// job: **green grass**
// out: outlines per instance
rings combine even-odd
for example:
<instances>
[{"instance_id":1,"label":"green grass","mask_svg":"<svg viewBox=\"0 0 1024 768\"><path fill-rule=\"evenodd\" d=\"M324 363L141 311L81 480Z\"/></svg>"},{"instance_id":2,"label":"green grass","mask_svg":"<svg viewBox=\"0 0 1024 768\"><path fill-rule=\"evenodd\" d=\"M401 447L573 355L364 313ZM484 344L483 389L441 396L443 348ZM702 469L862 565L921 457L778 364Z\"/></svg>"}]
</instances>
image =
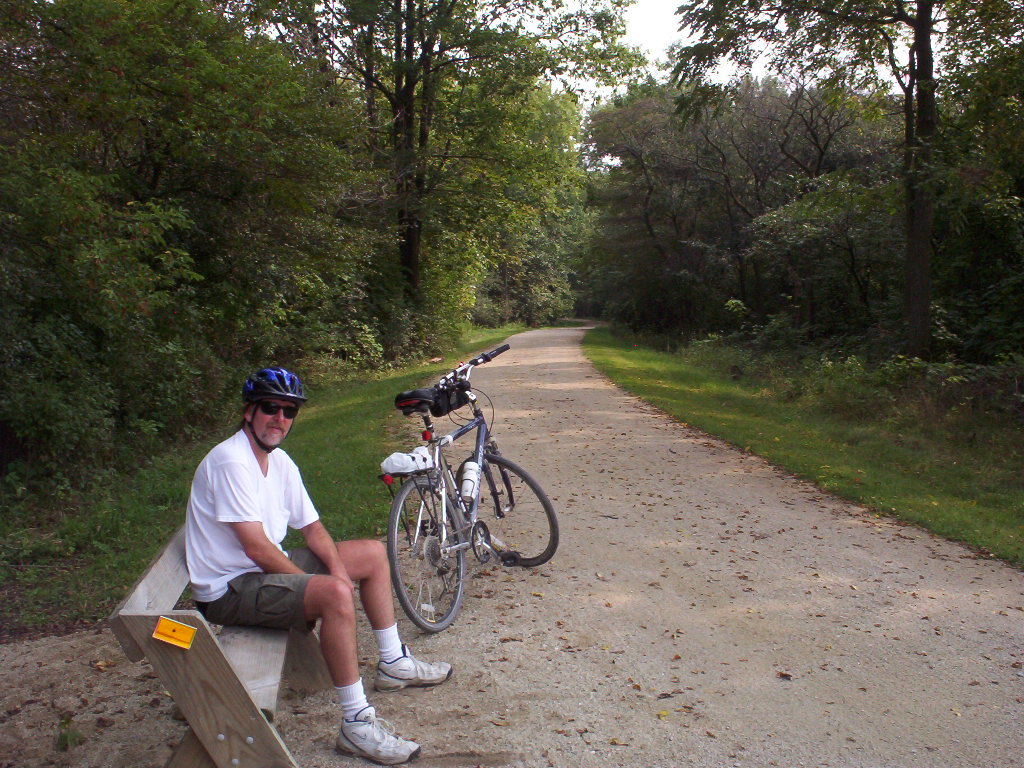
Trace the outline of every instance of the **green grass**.
<instances>
[{"instance_id":1,"label":"green grass","mask_svg":"<svg viewBox=\"0 0 1024 768\"><path fill-rule=\"evenodd\" d=\"M791 400L765 382L742 375L738 381L704 361L687 361L686 356L654 351L613 336L609 329L599 328L587 333L583 348L599 369L621 387L650 402L677 419L763 457L782 468L841 497L863 504L876 512L913 523L946 538L961 541L981 552L1024 567L1024 479L1021 475L1021 427L980 413L952 420L928 419L916 411L896 415L882 410L844 416L816 405L812 395Z\"/></svg>"},{"instance_id":2,"label":"green grass","mask_svg":"<svg viewBox=\"0 0 1024 768\"><path fill-rule=\"evenodd\" d=\"M203 443L174 450L129 477L110 474L107 497L69 505L64 509L33 509L31 502L5 512L0 527L0 637L59 630L105 618L184 519L184 510L194 469L213 444L233 433L237 422L230 415ZM414 364L352 379L311 386L311 399L296 422L285 447L301 468L307 488L330 531L340 539L383 534L391 498L378 478L380 461L391 451L415 446L422 424L397 414L392 403L398 392L430 381L473 353L492 347L521 327L475 330L467 333L459 347L438 362Z\"/></svg>"}]
</instances>

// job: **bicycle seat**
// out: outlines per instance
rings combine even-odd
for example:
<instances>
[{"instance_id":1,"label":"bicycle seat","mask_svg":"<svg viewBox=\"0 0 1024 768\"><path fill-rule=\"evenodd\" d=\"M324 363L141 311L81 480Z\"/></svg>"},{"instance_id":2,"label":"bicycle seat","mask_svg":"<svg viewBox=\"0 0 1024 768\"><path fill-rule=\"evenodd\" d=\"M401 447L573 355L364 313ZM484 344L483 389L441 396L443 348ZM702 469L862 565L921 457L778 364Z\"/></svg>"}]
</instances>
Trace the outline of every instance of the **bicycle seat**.
<instances>
[{"instance_id":1,"label":"bicycle seat","mask_svg":"<svg viewBox=\"0 0 1024 768\"><path fill-rule=\"evenodd\" d=\"M435 402L435 398L436 394L434 388L422 388L402 392L395 397L395 407L402 411L403 415L409 416L414 413L426 413Z\"/></svg>"}]
</instances>

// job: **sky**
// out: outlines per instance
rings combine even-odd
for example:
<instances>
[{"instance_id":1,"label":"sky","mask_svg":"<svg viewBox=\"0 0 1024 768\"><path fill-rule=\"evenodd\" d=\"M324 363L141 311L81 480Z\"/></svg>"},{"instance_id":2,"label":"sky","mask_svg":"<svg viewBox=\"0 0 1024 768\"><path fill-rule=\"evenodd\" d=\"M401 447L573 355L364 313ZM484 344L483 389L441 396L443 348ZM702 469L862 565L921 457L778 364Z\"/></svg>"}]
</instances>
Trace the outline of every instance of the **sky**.
<instances>
[{"instance_id":1,"label":"sky","mask_svg":"<svg viewBox=\"0 0 1024 768\"><path fill-rule=\"evenodd\" d=\"M684 35L678 30L680 18L674 13L683 0L636 0L635 4L628 8L625 14L627 30L623 39L626 43L638 46L646 53L649 60L653 62L662 62L667 59L666 50L673 44L683 41ZM724 63L716 71L715 79L728 80L735 74L731 64ZM762 62L754 64L753 74L763 76L767 69Z\"/></svg>"},{"instance_id":2,"label":"sky","mask_svg":"<svg viewBox=\"0 0 1024 768\"><path fill-rule=\"evenodd\" d=\"M679 20L674 13L681 0L637 0L636 4L626 11L627 32L624 39L627 43L640 46L652 60L664 59L666 50L671 44L680 40L682 36L678 31Z\"/></svg>"}]
</instances>

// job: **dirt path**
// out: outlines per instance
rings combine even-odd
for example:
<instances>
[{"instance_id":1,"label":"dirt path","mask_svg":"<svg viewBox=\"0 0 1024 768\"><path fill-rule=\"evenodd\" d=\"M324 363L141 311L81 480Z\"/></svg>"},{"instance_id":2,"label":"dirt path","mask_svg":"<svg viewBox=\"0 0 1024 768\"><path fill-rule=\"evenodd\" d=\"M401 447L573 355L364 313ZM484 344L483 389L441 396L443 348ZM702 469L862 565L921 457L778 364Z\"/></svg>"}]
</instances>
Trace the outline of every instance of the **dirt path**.
<instances>
[{"instance_id":1,"label":"dirt path","mask_svg":"<svg viewBox=\"0 0 1024 768\"><path fill-rule=\"evenodd\" d=\"M562 546L552 563L532 572L474 568L462 615L453 628L437 636L419 637L406 625L405 637L423 657L451 659L458 666L453 681L439 689L374 695L379 711L425 747L419 766L636 766L771 766L1016 768L1024 765L1024 576L917 530L876 518L676 422L613 387L590 367L579 351L580 330L541 330L514 336L512 350L474 374L474 381L497 402L502 450L531 470L550 492L562 521ZM0 646L0 766L161 766L184 727L169 716L173 707L145 666L128 664L106 631ZM361 765L331 752L337 713L328 694L286 700L278 722L301 766ZM87 741L65 753L52 750L61 714L70 716Z\"/></svg>"}]
</instances>

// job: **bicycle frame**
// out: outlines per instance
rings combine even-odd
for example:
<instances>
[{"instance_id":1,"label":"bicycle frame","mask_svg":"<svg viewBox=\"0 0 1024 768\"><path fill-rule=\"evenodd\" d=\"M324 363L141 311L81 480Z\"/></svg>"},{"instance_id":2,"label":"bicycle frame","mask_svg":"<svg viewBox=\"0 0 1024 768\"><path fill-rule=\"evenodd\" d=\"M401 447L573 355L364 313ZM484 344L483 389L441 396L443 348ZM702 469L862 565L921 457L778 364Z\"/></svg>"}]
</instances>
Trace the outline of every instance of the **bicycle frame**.
<instances>
[{"instance_id":1,"label":"bicycle frame","mask_svg":"<svg viewBox=\"0 0 1024 768\"><path fill-rule=\"evenodd\" d=\"M482 468L486 449L490 441L490 432L483 412L479 409L475 395L469 390L468 395L473 408L474 418L444 436L435 437L433 421L428 413L423 415L425 434L431 435L426 443L431 446L434 463L443 486L451 485L451 493L445 493L446 488L441 488L442 520L446 521L448 504L455 501L457 514L453 518L465 521L466 525L455 532L455 544L450 545L445 549L452 552L471 547L472 543L469 535L478 518L482 482L478 484L476 491L468 507L460 494L460 490L457 486L457 476L442 449L475 430L476 434L475 445L471 458Z\"/></svg>"}]
</instances>

